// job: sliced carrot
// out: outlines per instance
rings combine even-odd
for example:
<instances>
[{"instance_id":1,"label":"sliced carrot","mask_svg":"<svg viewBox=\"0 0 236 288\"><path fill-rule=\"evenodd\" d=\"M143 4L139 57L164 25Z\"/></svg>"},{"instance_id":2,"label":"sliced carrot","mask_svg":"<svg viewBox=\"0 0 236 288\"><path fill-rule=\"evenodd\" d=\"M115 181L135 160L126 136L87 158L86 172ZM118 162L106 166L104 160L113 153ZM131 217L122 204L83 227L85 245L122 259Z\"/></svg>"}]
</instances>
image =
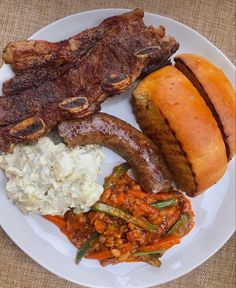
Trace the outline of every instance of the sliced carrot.
<instances>
[{"instance_id":1,"label":"sliced carrot","mask_svg":"<svg viewBox=\"0 0 236 288\"><path fill-rule=\"evenodd\" d=\"M90 259L103 260L114 257L111 251L109 250L105 250L103 251L93 252L89 253L86 257L85 255L85 258Z\"/></svg>"},{"instance_id":2,"label":"sliced carrot","mask_svg":"<svg viewBox=\"0 0 236 288\"><path fill-rule=\"evenodd\" d=\"M109 198L112 192L113 191L109 188L105 189L107 190L104 190L103 194L101 196L101 201L105 203L107 201L108 201Z\"/></svg>"},{"instance_id":3,"label":"sliced carrot","mask_svg":"<svg viewBox=\"0 0 236 288\"><path fill-rule=\"evenodd\" d=\"M129 258L129 257L124 261L127 262L140 262L140 259L136 258L131 258L133 257Z\"/></svg>"},{"instance_id":4,"label":"sliced carrot","mask_svg":"<svg viewBox=\"0 0 236 288\"><path fill-rule=\"evenodd\" d=\"M128 190L128 194L133 196L134 197L139 199L143 199L143 198L148 196L148 194L144 192L137 190L130 190L132 189Z\"/></svg>"},{"instance_id":5,"label":"sliced carrot","mask_svg":"<svg viewBox=\"0 0 236 288\"><path fill-rule=\"evenodd\" d=\"M49 221L53 223L61 229L64 229L62 230L66 229L67 225L67 223L63 217L59 216L47 215L42 216Z\"/></svg>"},{"instance_id":6,"label":"sliced carrot","mask_svg":"<svg viewBox=\"0 0 236 288\"><path fill-rule=\"evenodd\" d=\"M121 254L127 254L125 253L132 251L135 246L135 244L133 243L125 243L127 244L123 244L120 248L121 252Z\"/></svg>"},{"instance_id":7,"label":"sliced carrot","mask_svg":"<svg viewBox=\"0 0 236 288\"><path fill-rule=\"evenodd\" d=\"M132 189L132 188L128 190L128 195L131 195L136 198L141 199L145 198L149 200L154 200L152 201L158 200L163 201L161 200L166 200L174 198L176 196L172 193L169 193L169 194L165 192L161 193L162 192L155 194L146 193L137 189Z\"/></svg>"},{"instance_id":8,"label":"sliced carrot","mask_svg":"<svg viewBox=\"0 0 236 288\"><path fill-rule=\"evenodd\" d=\"M155 250L168 249L175 245L180 243L180 238L178 238L174 236L170 235L172 236L170 236L163 238L156 243L155 243L151 245L144 246L139 249L138 252L155 251Z\"/></svg>"},{"instance_id":9,"label":"sliced carrot","mask_svg":"<svg viewBox=\"0 0 236 288\"><path fill-rule=\"evenodd\" d=\"M94 223L96 231L101 234L103 234L106 228L106 223L103 221L99 219L96 219Z\"/></svg>"},{"instance_id":10,"label":"sliced carrot","mask_svg":"<svg viewBox=\"0 0 236 288\"><path fill-rule=\"evenodd\" d=\"M126 194L124 192L120 192L116 197L117 202L116 200L117 205L120 205L124 203L126 199Z\"/></svg>"}]
</instances>

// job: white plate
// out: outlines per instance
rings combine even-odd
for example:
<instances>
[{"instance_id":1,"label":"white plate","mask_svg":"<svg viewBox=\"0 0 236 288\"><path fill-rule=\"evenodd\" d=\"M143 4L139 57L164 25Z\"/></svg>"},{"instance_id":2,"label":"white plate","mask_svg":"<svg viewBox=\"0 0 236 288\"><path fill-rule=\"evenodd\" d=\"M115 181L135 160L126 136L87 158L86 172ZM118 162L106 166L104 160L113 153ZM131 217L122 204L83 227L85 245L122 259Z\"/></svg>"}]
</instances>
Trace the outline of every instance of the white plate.
<instances>
[{"instance_id":1,"label":"white plate","mask_svg":"<svg viewBox=\"0 0 236 288\"><path fill-rule=\"evenodd\" d=\"M162 259L162 265L160 269L142 263L132 264L121 264L104 268L95 261L83 260L78 267L74 263L76 250L56 227L39 216L23 216L18 209L11 204L7 198L5 189L6 179L0 170L0 178L1 187L0 196L0 222L2 227L12 240L26 253L38 263L50 271L62 277L75 283L92 287L119 287L129 288L148 287L166 282L177 278L187 273L202 263L215 253L229 238L235 230L235 222L234 165L235 161L231 161L223 179L202 195L192 200L193 206L196 213L196 224L194 229L182 240L181 244L168 251ZM233 82L235 73L235 68L222 52L198 33L184 25L168 18L146 12L145 17L145 23L157 26L161 24L167 28L167 32L175 37L181 43L178 53L187 52L197 53L204 56L223 69L229 79ZM123 9L108 9L84 12L67 17L45 27L33 35L32 39L46 39L52 41L57 41L76 34L85 29L99 24L104 18L127 11ZM104 102L102 110L119 117L137 127L135 120L131 112L131 107L129 102L131 90ZM121 158L104 148L106 156L103 173L100 178L101 183L103 178ZM12 76L9 66L5 65L0 69L0 83Z\"/></svg>"}]
</instances>

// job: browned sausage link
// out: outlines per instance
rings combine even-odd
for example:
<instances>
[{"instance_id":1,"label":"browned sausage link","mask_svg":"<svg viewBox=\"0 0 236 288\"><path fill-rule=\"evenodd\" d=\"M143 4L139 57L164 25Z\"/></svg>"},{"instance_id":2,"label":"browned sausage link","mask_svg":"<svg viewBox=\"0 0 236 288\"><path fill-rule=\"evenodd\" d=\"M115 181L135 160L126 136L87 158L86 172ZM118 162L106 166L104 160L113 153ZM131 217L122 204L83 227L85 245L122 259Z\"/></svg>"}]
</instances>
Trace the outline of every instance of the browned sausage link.
<instances>
[{"instance_id":1,"label":"browned sausage link","mask_svg":"<svg viewBox=\"0 0 236 288\"><path fill-rule=\"evenodd\" d=\"M155 193L164 190L169 189L171 185L171 177L162 158L158 149L144 134L125 122L113 116L103 113L98 113L89 117L79 120L68 121L64 122L59 125L59 134L69 146L92 144L97 144L105 146L111 149L122 156L125 160L129 162L137 178L145 191Z\"/></svg>"}]
</instances>

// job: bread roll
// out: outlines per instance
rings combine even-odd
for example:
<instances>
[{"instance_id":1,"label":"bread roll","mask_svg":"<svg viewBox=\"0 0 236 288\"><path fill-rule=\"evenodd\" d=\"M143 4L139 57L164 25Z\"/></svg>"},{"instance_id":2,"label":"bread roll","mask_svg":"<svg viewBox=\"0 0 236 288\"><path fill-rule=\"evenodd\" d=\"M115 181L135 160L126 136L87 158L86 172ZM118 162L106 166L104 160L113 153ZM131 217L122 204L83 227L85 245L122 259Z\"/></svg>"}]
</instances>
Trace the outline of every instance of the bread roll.
<instances>
[{"instance_id":1,"label":"bread roll","mask_svg":"<svg viewBox=\"0 0 236 288\"><path fill-rule=\"evenodd\" d=\"M177 69L171 66L167 66L151 74L142 80L133 93L133 98L134 110L137 120L145 134L149 136L158 146L162 151L171 172L179 189L191 196L199 194L214 184L221 178L225 171L227 163L226 151L223 139L217 124L210 110L207 106L197 90L189 80Z\"/></svg>"},{"instance_id":2,"label":"bread roll","mask_svg":"<svg viewBox=\"0 0 236 288\"><path fill-rule=\"evenodd\" d=\"M222 70L218 68L208 60L200 56L192 54L184 54L178 55L175 59L176 63L175 66L190 79L199 92L210 109L216 120L220 129L226 148L228 160L230 160L235 154L236 145L235 134L235 123L236 119L235 110L235 93L233 88L230 82L226 77Z\"/></svg>"}]
</instances>

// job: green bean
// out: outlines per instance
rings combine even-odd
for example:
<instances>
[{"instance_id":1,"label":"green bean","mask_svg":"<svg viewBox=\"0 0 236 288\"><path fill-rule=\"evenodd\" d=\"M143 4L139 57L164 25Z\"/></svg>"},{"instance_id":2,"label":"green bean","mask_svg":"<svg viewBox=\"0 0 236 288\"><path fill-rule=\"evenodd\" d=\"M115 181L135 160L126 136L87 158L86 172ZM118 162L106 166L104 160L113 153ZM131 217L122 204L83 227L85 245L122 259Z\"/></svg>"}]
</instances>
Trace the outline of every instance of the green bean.
<instances>
[{"instance_id":1,"label":"green bean","mask_svg":"<svg viewBox=\"0 0 236 288\"><path fill-rule=\"evenodd\" d=\"M158 233L158 229L157 226L144 219L138 218L135 217L117 208L101 203L95 203L92 207L95 211L102 212L111 216L119 218L127 222L129 222L146 230L149 231Z\"/></svg>"},{"instance_id":2,"label":"green bean","mask_svg":"<svg viewBox=\"0 0 236 288\"><path fill-rule=\"evenodd\" d=\"M158 257L152 256L154 255L150 255L147 257L144 256L142 260L143 261L153 266L159 267L161 266L161 262ZM140 259L142 257L141 255Z\"/></svg>"},{"instance_id":3,"label":"green bean","mask_svg":"<svg viewBox=\"0 0 236 288\"><path fill-rule=\"evenodd\" d=\"M171 198L173 199L164 200L151 203L150 206L152 206L160 209L172 206L176 204L178 203L176 202L178 202L176 198Z\"/></svg>"},{"instance_id":4,"label":"green bean","mask_svg":"<svg viewBox=\"0 0 236 288\"><path fill-rule=\"evenodd\" d=\"M130 167L128 163L126 162L125 162L113 168L112 174L110 176L106 177L104 185L103 184L104 190L109 188L113 186L113 185L117 183L117 182L121 177L122 176L128 171Z\"/></svg>"},{"instance_id":5,"label":"green bean","mask_svg":"<svg viewBox=\"0 0 236 288\"><path fill-rule=\"evenodd\" d=\"M167 235L171 235L173 234L177 236L181 235L182 230L183 230L188 222L189 218L190 217L186 214L182 214L180 217L180 218L174 225L167 233Z\"/></svg>"},{"instance_id":6,"label":"green bean","mask_svg":"<svg viewBox=\"0 0 236 288\"><path fill-rule=\"evenodd\" d=\"M82 246L78 251L76 257L76 261L75 259L76 264L79 264L81 260L91 246L99 237L99 234L96 232L94 232L89 238Z\"/></svg>"},{"instance_id":7,"label":"green bean","mask_svg":"<svg viewBox=\"0 0 236 288\"><path fill-rule=\"evenodd\" d=\"M162 254L166 251L163 249L159 250L150 251L140 252L136 252L135 251L134 256L142 256L147 255L158 254Z\"/></svg>"}]
</instances>

